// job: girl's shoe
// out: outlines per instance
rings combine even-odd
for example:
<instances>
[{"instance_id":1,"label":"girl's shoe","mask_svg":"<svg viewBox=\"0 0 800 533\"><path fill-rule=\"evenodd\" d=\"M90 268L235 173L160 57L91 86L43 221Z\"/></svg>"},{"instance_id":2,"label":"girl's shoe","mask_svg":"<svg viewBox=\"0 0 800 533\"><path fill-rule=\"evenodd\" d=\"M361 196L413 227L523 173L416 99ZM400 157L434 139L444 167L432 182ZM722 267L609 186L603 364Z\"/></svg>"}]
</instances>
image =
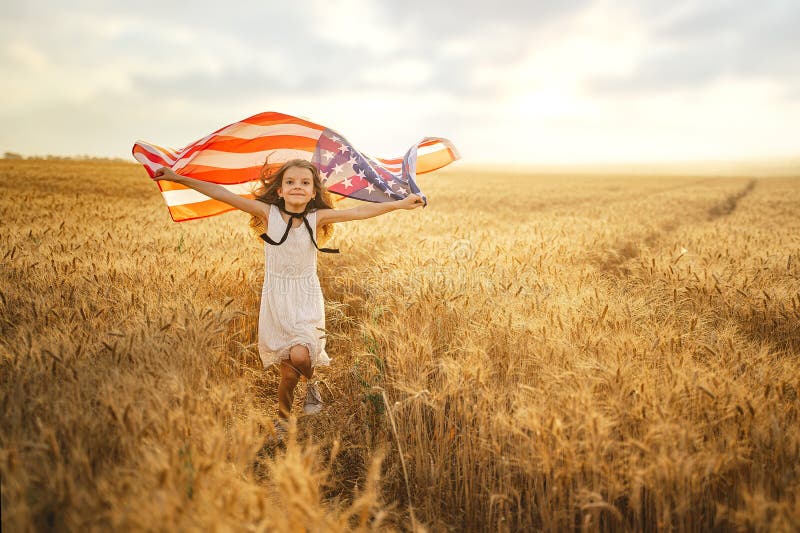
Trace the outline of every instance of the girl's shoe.
<instances>
[{"instance_id":1,"label":"girl's shoe","mask_svg":"<svg viewBox=\"0 0 800 533\"><path fill-rule=\"evenodd\" d=\"M320 394L315 383L308 382L307 390L303 408L306 415L311 415L316 414L321 411L323 404Z\"/></svg>"}]
</instances>

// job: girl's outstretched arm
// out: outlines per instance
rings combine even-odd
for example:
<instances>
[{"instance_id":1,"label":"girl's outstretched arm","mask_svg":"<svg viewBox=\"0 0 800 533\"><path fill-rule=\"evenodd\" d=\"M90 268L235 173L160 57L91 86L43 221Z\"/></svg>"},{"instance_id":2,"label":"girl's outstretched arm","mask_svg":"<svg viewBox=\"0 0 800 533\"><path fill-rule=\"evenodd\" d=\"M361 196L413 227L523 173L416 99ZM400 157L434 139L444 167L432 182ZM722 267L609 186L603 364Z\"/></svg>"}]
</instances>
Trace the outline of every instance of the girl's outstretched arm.
<instances>
[{"instance_id":1,"label":"girl's outstretched arm","mask_svg":"<svg viewBox=\"0 0 800 533\"><path fill-rule=\"evenodd\" d=\"M165 180L175 182L189 187L205 195L217 200L228 204L236 208L266 220L268 215L268 211L269 205L259 201L242 197L233 193L219 185L179 175L172 170L166 167L162 167L155 172L154 177L155 181Z\"/></svg>"},{"instance_id":2,"label":"girl's outstretched arm","mask_svg":"<svg viewBox=\"0 0 800 533\"><path fill-rule=\"evenodd\" d=\"M423 199L417 195L413 194L401 200L391 202L379 203L371 203L344 210L324 209L317 210L317 225L320 226L327 224L372 218L399 209L414 209L423 205Z\"/></svg>"}]
</instances>

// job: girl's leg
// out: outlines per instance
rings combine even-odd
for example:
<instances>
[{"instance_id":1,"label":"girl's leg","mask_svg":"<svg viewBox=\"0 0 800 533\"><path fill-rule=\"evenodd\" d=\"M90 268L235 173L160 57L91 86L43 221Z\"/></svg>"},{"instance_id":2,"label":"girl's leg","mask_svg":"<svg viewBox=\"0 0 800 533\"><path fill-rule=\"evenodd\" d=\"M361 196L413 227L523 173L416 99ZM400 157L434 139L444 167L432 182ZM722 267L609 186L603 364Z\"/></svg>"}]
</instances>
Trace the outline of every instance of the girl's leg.
<instances>
[{"instance_id":1,"label":"girl's leg","mask_svg":"<svg viewBox=\"0 0 800 533\"><path fill-rule=\"evenodd\" d=\"M309 380L313 377L313 368L311 365L310 355L307 347L303 345L296 345L291 347L289 361L299 372Z\"/></svg>"},{"instance_id":2,"label":"girl's leg","mask_svg":"<svg viewBox=\"0 0 800 533\"><path fill-rule=\"evenodd\" d=\"M281 361L280 368L281 376L281 380L278 387L278 416L284 419L288 418L291 411L295 389L301 376L305 376L309 381L313 376L313 368L311 365L309 350L304 345L296 345L291 347L289 360Z\"/></svg>"},{"instance_id":3,"label":"girl's leg","mask_svg":"<svg viewBox=\"0 0 800 533\"><path fill-rule=\"evenodd\" d=\"M278 416L284 420L289 417L293 400L294 390L299 380L300 376L295 368L285 361L281 361L280 367L281 379L279 384L277 393L278 399Z\"/></svg>"}]
</instances>

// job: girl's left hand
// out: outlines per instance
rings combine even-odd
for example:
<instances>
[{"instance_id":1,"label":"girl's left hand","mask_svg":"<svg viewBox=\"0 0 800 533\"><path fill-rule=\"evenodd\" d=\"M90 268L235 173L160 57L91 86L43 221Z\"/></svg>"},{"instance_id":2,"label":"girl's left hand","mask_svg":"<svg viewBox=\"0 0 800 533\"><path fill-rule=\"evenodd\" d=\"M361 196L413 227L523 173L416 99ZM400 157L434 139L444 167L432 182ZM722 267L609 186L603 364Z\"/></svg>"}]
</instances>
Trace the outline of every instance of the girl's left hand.
<instances>
[{"instance_id":1,"label":"girl's left hand","mask_svg":"<svg viewBox=\"0 0 800 533\"><path fill-rule=\"evenodd\" d=\"M161 167L154 173L153 178L156 181L166 180L167 181L176 181L179 177L173 170L168 167Z\"/></svg>"},{"instance_id":2,"label":"girl's left hand","mask_svg":"<svg viewBox=\"0 0 800 533\"><path fill-rule=\"evenodd\" d=\"M399 201L400 203L400 208L409 210L425 205L421 197L415 194L412 194Z\"/></svg>"}]
</instances>

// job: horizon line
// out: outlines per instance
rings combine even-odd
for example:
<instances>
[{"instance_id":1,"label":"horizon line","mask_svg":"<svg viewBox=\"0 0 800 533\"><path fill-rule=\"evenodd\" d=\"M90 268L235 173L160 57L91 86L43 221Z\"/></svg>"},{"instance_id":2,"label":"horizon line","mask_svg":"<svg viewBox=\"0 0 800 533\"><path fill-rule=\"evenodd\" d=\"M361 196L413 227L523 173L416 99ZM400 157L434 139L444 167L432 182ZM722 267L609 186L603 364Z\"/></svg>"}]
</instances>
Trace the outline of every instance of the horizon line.
<instances>
[{"instance_id":1,"label":"horizon line","mask_svg":"<svg viewBox=\"0 0 800 533\"><path fill-rule=\"evenodd\" d=\"M618 173L627 174L643 172L662 175L695 173L700 174L747 175L759 174L770 175L793 175L800 176L800 155L794 156L780 156L721 159L702 159L635 161L543 162L505 162L486 160L466 160L462 158L437 171L450 173L460 171L473 172L491 170L504 173L565 173L598 174ZM101 156L86 154L61 155L47 154L25 155L6 150L0 160L55 160L100 161L139 164L133 157Z\"/></svg>"}]
</instances>

